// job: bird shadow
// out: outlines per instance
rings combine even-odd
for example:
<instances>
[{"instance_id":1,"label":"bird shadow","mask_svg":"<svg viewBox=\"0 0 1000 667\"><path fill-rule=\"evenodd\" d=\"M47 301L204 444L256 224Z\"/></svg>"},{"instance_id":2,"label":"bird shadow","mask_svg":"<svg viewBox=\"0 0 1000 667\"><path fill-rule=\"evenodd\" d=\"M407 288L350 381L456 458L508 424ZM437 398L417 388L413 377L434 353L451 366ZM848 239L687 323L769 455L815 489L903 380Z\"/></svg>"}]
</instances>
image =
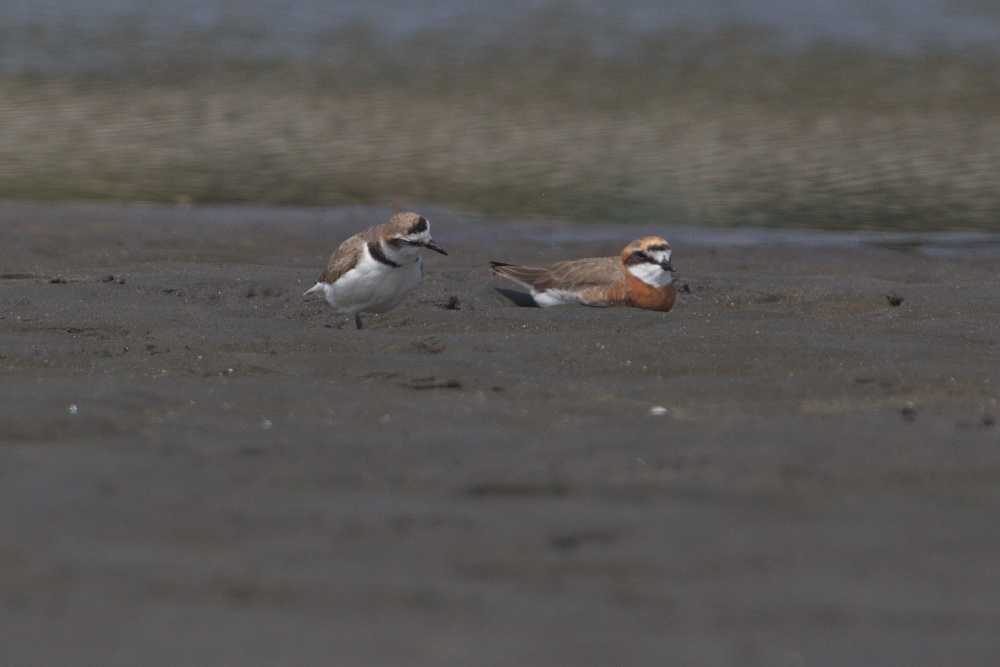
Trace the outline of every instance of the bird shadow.
<instances>
[{"instance_id":1,"label":"bird shadow","mask_svg":"<svg viewBox=\"0 0 1000 667\"><path fill-rule=\"evenodd\" d=\"M538 307L537 304L533 298L529 293L503 288L495 288L498 293L510 301L516 306L521 307Z\"/></svg>"}]
</instances>

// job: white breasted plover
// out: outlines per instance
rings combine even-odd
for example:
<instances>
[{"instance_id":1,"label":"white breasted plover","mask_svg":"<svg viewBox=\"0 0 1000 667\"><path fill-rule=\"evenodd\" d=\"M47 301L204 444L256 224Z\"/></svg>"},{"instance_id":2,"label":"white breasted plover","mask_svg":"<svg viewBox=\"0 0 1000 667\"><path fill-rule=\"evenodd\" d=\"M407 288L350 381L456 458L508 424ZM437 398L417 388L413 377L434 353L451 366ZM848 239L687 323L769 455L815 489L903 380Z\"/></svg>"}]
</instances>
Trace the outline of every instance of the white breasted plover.
<instances>
[{"instance_id":1,"label":"white breasted plover","mask_svg":"<svg viewBox=\"0 0 1000 667\"><path fill-rule=\"evenodd\" d=\"M328 265L316 284L302 295L323 292L328 303L335 308L338 314L354 315L357 329L362 329L360 312L383 313L394 308L417 288L423 275L423 262L420 252L424 247L446 255L447 253L431 239L428 219L416 213L403 212L395 215L385 224L372 227L351 237L342 243L330 258Z\"/></svg>"},{"instance_id":2,"label":"white breasted plover","mask_svg":"<svg viewBox=\"0 0 1000 667\"><path fill-rule=\"evenodd\" d=\"M519 283L528 288L537 305L544 308L564 304L580 304L599 307L626 306L666 312L673 307L678 293L672 277L671 248L668 242L658 237L650 236L636 240L624 248L619 257L589 258L559 262L543 268L517 266L500 262L490 262L495 272Z\"/></svg>"}]
</instances>

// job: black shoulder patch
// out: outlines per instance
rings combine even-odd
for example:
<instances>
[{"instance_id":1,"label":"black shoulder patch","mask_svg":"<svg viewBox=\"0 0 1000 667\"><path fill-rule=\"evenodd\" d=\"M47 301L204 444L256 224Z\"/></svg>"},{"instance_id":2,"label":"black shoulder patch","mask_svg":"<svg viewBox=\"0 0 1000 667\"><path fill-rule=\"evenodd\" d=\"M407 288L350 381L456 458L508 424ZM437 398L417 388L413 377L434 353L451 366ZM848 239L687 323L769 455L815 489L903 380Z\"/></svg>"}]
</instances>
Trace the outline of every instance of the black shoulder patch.
<instances>
[{"instance_id":1,"label":"black shoulder patch","mask_svg":"<svg viewBox=\"0 0 1000 667\"><path fill-rule=\"evenodd\" d=\"M380 243L377 241L372 241L368 243L369 253L374 260L394 268L400 267L401 265L395 262L388 257L383 250Z\"/></svg>"}]
</instances>

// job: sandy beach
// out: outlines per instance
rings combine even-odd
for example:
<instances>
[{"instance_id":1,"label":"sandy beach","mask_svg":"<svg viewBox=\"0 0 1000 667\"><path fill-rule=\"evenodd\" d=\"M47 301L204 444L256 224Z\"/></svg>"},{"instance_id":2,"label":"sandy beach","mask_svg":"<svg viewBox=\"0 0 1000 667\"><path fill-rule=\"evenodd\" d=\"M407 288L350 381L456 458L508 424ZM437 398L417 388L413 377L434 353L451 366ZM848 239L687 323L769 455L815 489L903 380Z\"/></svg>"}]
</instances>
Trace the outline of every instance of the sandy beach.
<instances>
[{"instance_id":1,"label":"sandy beach","mask_svg":"<svg viewBox=\"0 0 1000 667\"><path fill-rule=\"evenodd\" d=\"M4 205L0 209L0 636L5 665L341 664L346 665L992 665L1000 663L1000 267L995 237L818 234L614 225L486 221L444 209L423 210L448 257L427 253L425 283L395 311L367 318L360 332L318 298L302 298L341 239L389 217L383 208L307 209ZM488 260L533 264L609 254L648 232L671 240L681 295L672 313L619 309L525 307L516 287L490 274Z\"/></svg>"}]
</instances>

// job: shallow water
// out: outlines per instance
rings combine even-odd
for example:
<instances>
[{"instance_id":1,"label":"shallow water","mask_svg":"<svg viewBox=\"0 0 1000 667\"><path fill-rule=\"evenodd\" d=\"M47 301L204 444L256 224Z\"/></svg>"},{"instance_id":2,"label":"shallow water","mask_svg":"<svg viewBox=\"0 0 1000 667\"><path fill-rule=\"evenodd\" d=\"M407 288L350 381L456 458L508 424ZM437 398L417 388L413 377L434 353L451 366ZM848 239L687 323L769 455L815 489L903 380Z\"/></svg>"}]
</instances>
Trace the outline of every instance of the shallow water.
<instances>
[{"instance_id":1,"label":"shallow water","mask_svg":"<svg viewBox=\"0 0 1000 667\"><path fill-rule=\"evenodd\" d=\"M546 247L581 244L623 244L645 235L665 236L675 247L734 249L742 247L781 247L809 249L882 248L948 259L977 259L1000 258L1000 234L981 232L885 232L821 231L775 228L722 228L673 225L668 222L623 225L619 223L578 223L555 220L501 220L440 206L414 206L435 224L435 235L444 245L448 241L483 245L523 242L526 246L541 245ZM245 231L293 240L329 229L335 241L353 227L359 229L386 220L395 212L392 208L375 206L325 207L272 207L241 205L222 205L189 207L156 204L51 204L0 200L0 222L30 219L43 224L57 222L67 226L95 224L110 220L126 225L172 224L179 233L202 234L207 237L239 239Z\"/></svg>"},{"instance_id":2,"label":"shallow water","mask_svg":"<svg viewBox=\"0 0 1000 667\"><path fill-rule=\"evenodd\" d=\"M427 34L429 40L445 36L456 53L476 52L493 45L499 37L522 30L535 14L552 12L590 32L597 49L627 56L637 43L636 36L677 29L709 33L737 26L769 30L791 46L822 41L913 53L929 46L994 50L1000 39L1000 13L988 3L970 1L898 0L870 2L859 0L771 0L764 2L741 0L694 3L664 3L647 0L628 0L611 4L590 0L559 4L544 0L449 2L441 0L355 2L318 0L252 1L234 4L223 0L104 0L82 3L71 0L22 1L0 4L0 33L3 37L0 66L5 71L44 71L55 74L112 67L122 54L135 49L172 50L178 41L203 36L200 47L230 58L254 60L260 57L323 59L329 56L326 42L330 35L355 25L365 25L388 40Z\"/></svg>"}]
</instances>

